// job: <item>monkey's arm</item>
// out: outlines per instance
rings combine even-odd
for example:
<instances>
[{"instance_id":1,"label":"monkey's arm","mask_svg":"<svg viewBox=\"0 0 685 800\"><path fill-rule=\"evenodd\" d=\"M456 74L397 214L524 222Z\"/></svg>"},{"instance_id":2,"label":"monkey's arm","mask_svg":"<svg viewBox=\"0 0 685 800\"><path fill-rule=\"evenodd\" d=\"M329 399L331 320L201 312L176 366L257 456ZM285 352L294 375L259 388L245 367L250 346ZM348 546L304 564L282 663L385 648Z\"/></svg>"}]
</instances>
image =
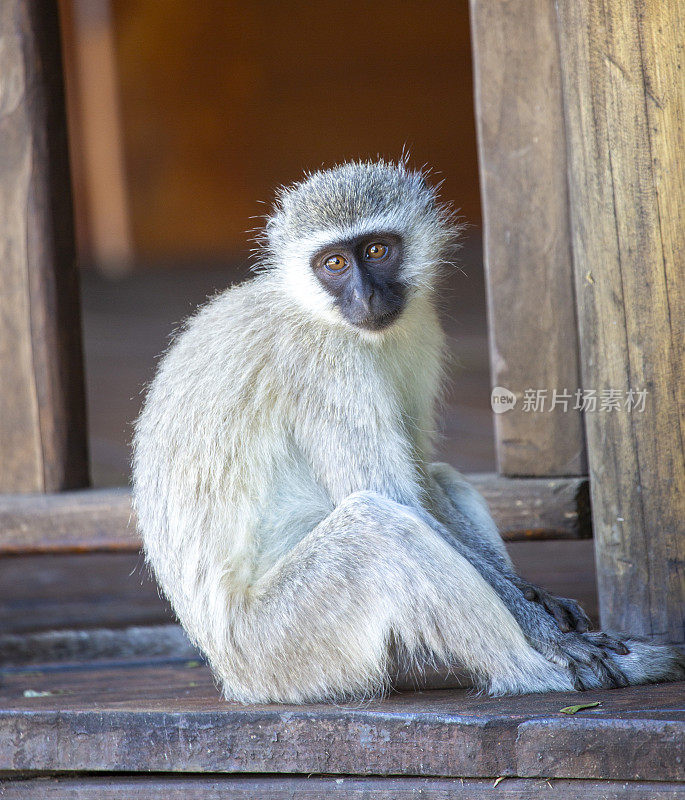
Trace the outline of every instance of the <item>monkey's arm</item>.
<instances>
[{"instance_id":1,"label":"monkey's arm","mask_svg":"<svg viewBox=\"0 0 685 800\"><path fill-rule=\"evenodd\" d=\"M514 569L496 525L482 496L465 479L461 474L447 464L435 463L428 467L429 494L432 513L449 532L450 536L482 557L487 563L507 577L523 594L526 600L539 603L553 617L562 631L575 630L581 632L589 630L590 622L584 611L575 600L557 597L517 575Z\"/></svg>"},{"instance_id":2,"label":"monkey's arm","mask_svg":"<svg viewBox=\"0 0 685 800\"><path fill-rule=\"evenodd\" d=\"M531 641L539 639L540 622L534 612L544 608L563 631L588 631L589 621L575 601L555 598L517 576L483 498L447 465L431 465L428 469L428 504L422 502L421 481L408 451L406 438L392 428L380 429L379 419L392 413L372 415L368 411L375 408L372 392L365 400L366 413L358 412L353 426L342 426L331 409L312 407L300 418L317 431L317 436L307 435L307 430L295 427L295 437L307 461L335 504L359 490L374 491L400 504L414 509L424 522L447 541L474 566L499 595ZM531 598L534 591L540 607L525 600L525 591Z\"/></svg>"}]
</instances>

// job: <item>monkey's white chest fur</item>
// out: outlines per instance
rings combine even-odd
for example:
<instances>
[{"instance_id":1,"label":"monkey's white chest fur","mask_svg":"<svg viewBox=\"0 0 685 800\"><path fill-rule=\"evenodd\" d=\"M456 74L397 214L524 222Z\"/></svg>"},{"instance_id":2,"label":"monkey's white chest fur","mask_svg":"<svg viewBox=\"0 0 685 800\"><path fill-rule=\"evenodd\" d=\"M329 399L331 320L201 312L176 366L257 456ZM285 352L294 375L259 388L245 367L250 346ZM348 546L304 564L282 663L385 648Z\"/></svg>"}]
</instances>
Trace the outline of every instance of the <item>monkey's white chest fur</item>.
<instances>
[{"instance_id":1,"label":"monkey's white chest fur","mask_svg":"<svg viewBox=\"0 0 685 800\"><path fill-rule=\"evenodd\" d=\"M361 337L356 331L326 325L317 330L273 288L268 274L222 293L193 317L162 360L137 425L134 468L135 502L147 553L165 589L170 585L181 590L171 598L179 615L200 589L207 603L212 604L211 576L220 570L232 591L247 590L340 502L355 491L372 490L401 502L415 502L433 426L433 403L439 382L442 337L432 309L418 301L390 334Z\"/></svg>"}]
</instances>

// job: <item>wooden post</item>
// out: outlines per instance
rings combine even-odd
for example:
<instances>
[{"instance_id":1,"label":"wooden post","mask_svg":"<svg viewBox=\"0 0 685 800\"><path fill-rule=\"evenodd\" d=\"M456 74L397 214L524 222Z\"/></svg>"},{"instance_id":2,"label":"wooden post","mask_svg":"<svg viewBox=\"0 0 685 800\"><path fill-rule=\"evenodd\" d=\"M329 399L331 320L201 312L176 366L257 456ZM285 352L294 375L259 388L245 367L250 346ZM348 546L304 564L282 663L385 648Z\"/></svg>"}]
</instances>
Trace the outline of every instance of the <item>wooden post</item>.
<instances>
[{"instance_id":1,"label":"wooden post","mask_svg":"<svg viewBox=\"0 0 685 800\"><path fill-rule=\"evenodd\" d=\"M50 491L86 486L88 479L78 280L75 259L58 19L55 2L48 0L1 0L0 11L0 285L0 492Z\"/></svg>"},{"instance_id":2,"label":"wooden post","mask_svg":"<svg viewBox=\"0 0 685 800\"><path fill-rule=\"evenodd\" d=\"M685 272L685 103L683 85L685 78L685 7L681 1L645 3L640 0L577 0L557 3L565 111L576 289L584 387L617 394L623 409L585 414L602 625L670 641L684 642L685 568L684 362L685 322L681 281ZM644 411L624 408L630 391L647 391Z\"/></svg>"},{"instance_id":3,"label":"wooden post","mask_svg":"<svg viewBox=\"0 0 685 800\"><path fill-rule=\"evenodd\" d=\"M558 44L553 0L471 0L472 33L488 303L492 382L513 392L517 399L515 408L495 416L498 472L515 476L540 476L583 475L587 472L582 416L573 406L580 379L568 211L565 144ZM544 408L536 411L526 408L525 389L540 390ZM558 402L550 412L556 390Z\"/></svg>"},{"instance_id":4,"label":"wooden post","mask_svg":"<svg viewBox=\"0 0 685 800\"><path fill-rule=\"evenodd\" d=\"M76 233L79 252L96 268L111 276L120 276L129 271L132 265L132 235L128 207L122 129L118 91L113 21L111 17L111 0L58 0L64 46L65 76L72 169L76 198Z\"/></svg>"}]
</instances>

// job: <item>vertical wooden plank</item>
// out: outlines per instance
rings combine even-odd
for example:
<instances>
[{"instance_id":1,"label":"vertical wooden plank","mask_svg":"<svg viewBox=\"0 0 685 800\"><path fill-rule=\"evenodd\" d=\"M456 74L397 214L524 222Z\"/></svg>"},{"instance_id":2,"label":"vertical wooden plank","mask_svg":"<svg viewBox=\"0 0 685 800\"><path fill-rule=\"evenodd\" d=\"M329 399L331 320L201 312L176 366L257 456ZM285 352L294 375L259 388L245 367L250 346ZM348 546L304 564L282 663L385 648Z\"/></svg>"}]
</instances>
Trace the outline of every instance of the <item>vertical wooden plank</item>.
<instances>
[{"instance_id":1,"label":"vertical wooden plank","mask_svg":"<svg viewBox=\"0 0 685 800\"><path fill-rule=\"evenodd\" d=\"M132 244L116 64L111 0L58 0L62 26L66 91L73 180L78 204L76 208L76 231L80 254L86 256L94 267L114 277L130 272L132 264Z\"/></svg>"},{"instance_id":2,"label":"vertical wooden plank","mask_svg":"<svg viewBox=\"0 0 685 800\"><path fill-rule=\"evenodd\" d=\"M581 475L587 471L581 411L573 409L575 391L580 385L568 208L559 57L553 0L471 0L471 10L477 122L483 214L492 378L493 384L511 390L518 400L514 409L495 415L498 467L502 474L524 476ZM533 411L524 400L526 389L543 390L544 408ZM554 393L567 391L572 399L556 403L551 411Z\"/></svg>"},{"instance_id":3,"label":"vertical wooden plank","mask_svg":"<svg viewBox=\"0 0 685 800\"><path fill-rule=\"evenodd\" d=\"M87 485L87 462L78 283L74 254L72 215L57 11L52 0L1 0L0 9L0 283L0 492L51 491Z\"/></svg>"},{"instance_id":4,"label":"vertical wooden plank","mask_svg":"<svg viewBox=\"0 0 685 800\"><path fill-rule=\"evenodd\" d=\"M685 468L683 454L684 405L683 345L685 341L682 278L685 273L685 166L684 119L685 41L684 4L679 0L661 3L638 0L579 0L557 3L563 79L576 284L584 386L616 391L623 401L623 409L586 415L600 604L603 625L653 637L682 642L685 599ZM625 409L628 391L647 391L644 411Z\"/></svg>"}]
</instances>

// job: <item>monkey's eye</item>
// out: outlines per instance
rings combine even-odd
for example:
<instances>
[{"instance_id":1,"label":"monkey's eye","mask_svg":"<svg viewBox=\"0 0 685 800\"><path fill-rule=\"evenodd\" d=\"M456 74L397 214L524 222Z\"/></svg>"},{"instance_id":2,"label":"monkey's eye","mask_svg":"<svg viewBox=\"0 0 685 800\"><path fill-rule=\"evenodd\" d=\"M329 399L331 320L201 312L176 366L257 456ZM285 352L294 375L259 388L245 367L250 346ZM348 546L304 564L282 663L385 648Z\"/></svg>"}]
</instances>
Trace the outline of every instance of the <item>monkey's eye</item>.
<instances>
[{"instance_id":1,"label":"monkey's eye","mask_svg":"<svg viewBox=\"0 0 685 800\"><path fill-rule=\"evenodd\" d=\"M339 255L333 255L328 258L324 263L325 268L332 272L340 272L344 270L348 265L347 260L343 256Z\"/></svg>"},{"instance_id":2,"label":"monkey's eye","mask_svg":"<svg viewBox=\"0 0 685 800\"><path fill-rule=\"evenodd\" d=\"M365 258L372 260L382 260L388 253L389 249L386 245L379 243L372 243L365 249Z\"/></svg>"}]
</instances>

